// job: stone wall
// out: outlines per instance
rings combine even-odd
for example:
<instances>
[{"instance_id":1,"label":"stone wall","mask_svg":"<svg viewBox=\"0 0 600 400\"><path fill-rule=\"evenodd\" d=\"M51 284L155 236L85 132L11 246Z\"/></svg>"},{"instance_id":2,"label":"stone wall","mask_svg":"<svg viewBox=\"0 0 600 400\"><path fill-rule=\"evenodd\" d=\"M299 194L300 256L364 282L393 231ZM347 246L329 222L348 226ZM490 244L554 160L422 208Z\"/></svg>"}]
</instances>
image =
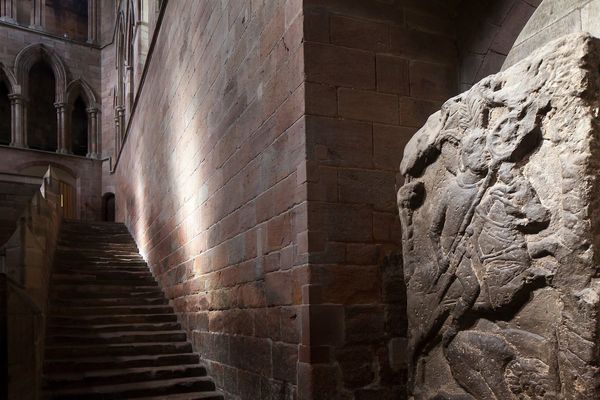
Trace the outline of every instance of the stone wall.
<instances>
[{"instance_id":1,"label":"stone wall","mask_svg":"<svg viewBox=\"0 0 600 400\"><path fill-rule=\"evenodd\" d=\"M0 22L0 40L3 44L0 48L0 62L15 75L14 64L18 53L29 45L41 43L45 47L58 56L65 65L66 75L66 84L78 79L82 79L88 84L98 100L101 86L100 50L96 47L81 43L65 40L48 35L44 35L32 30L7 23ZM100 194L101 174L99 162L51 153L1 147L0 152L3 156L0 165L0 171L10 173L19 173L23 165L47 165L51 163L62 167L66 170L73 171L81 190L78 194L78 202L80 206L77 216L86 219L94 219L99 218L100 208ZM36 118L36 113L30 113L29 118Z\"/></svg>"},{"instance_id":2,"label":"stone wall","mask_svg":"<svg viewBox=\"0 0 600 400\"><path fill-rule=\"evenodd\" d=\"M587 32L596 37L600 36L600 0L544 0L539 6L527 23L520 32L502 68L507 68L526 57L534 51L551 41L566 34L578 32Z\"/></svg>"},{"instance_id":3,"label":"stone wall","mask_svg":"<svg viewBox=\"0 0 600 400\"><path fill-rule=\"evenodd\" d=\"M233 399L291 398L296 382L296 364L299 336L300 283L306 280L305 257L297 257L297 234L306 230L306 209L302 162L305 158L303 60L301 2L294 0L204 2L190 1L169 1L149 68L117 167L117 218L126 222L164 290L176 309L217 382Z\"/></svg>"},{"instance_id":4,"label":"stone wall","mask_svg":"<svg viewBox=\"0 0 600 400\"><path fill-rule=\"evenodd\" d=\"M467 0L460 3L460 7L457 8L456 23L461 65L460 76L461 92L468 89L483 78L500 70L517 37L542 0Z\"/></svg>"},{"instance_id":5,"label":"stone wall","mask_svg":"<svg viewBox=\"0 0 600 400\"><path fill-rule=\"evenodd\" d=\"M15 174L20 174L26 171L25 176L39 171L39 177L41 177L49 165L59 168L72 177L73 181L68 183L74 184L77 194L77 217L86 220L98 220L101 211L100 192L102 175L100 161L74 156L62 155L55 153L13 148L0 145L0 173Z\"/></svg>"},{"instance_id":6,"label":"stone wall","mask_svg":"<svg viewBox=\"0 0 600 400\"><path fill-rule=\"evenodd\" d=\"M496 9L493 39L472 58L480 62L477 72L463 80L472 37L456 30L459 2L302 0L197 2L169 1L128 128L122 154L116 156L116 175L105 175L104 190L116 192L118 219L127 223L142 251L221 388L232 398L312 398L385 399L404 396L406 328L403 273L399 253L401 237L394 190L402 183L396 172L406 141L444 101L458 92L459 82L469 85L484 69L492 51L507 52L515 33L536 4L516 0ZM114 115L109 115L116 77L113 45L104 48L103 66L104 132L114 129ZM114 148L114 137L104 135L104 149Z\"/></svg>"},{"instance_id":7,"label":"stone wall","mask_svg":"<svg viewBox=\"0 0 600 400\"><path fill-rule=\"evenodd\" d=\"M59 180L53 168L47 168L43 180L18 219L17 228L8 241L0 246L0 284L4 286L0 293L3 297L0 301L0 319L6 322L6 337L1 340L5 352L8 374L8 400L32 400L37 399L41 390L49 284L49 280L62 219L62 215Z\"/></svg>"},{"instance_id":8,"label":"stone wall","mask_svg":"<svg viewBox=\"0 0 600 400\"><path fill-rule=\"evenodd\" d=\"M310 370L313 382L307 389L315 399L343 398L370 399L402 398L405 371L402 360L406 333L405 302L401 263L398 259L401 237L395 197L396 173L405 143L433 110L457 91L457 50L452 20L446 16L453 10L444 4L403 1L385 2L335 1L323 2L304 1L305 27L307 171L309 211L307 244L314 295L310 299L312 334L303 343L307 347L301 354L302 367Z\"/></svg>"},{"instance_id":9,"label":"stone wall","mask_svg":"<svg viewBox=\"0 0 600 400\"><path fill-rule=\"evenodd\" d=\"M0 22L0 41L2 45L0 48L0 62L6 66L12 68L17 55L22 49L31 44L37 43L41 43L54 51L63 61L68 71L67 83L78 78L82 78L89 84L96 94L100 93L100 52L96 47L81 43L64 40L47 35L40 35L40 33L26 28L22 28L5 22Z\"/></svg>"},{"instance_id":10,"label":"stone wall","mask_svg":"<svg viewBox=\"0 0 600 400\"><path fill-rule=\"evenodd\" d=\"M20 179L18 180L12 175L0 175L0 245L4 244L12 235L17 227L17 221L23 210L29 202L35 191L39 190L39 184L36 184L37 179L29 179L24 182Z\"/></svg>"},{"instance_id":11,"label":"stone wall","mask_svg":"<svg viewBox=\"0 0 600 400\"><path fill-rule=\"evenodd\" d=\"M67 37L76 40L85 42L88 37L88 6L87 1L71 0L45 0L45 28L47 31L62 37Z\"/></svg>"}]
</instances>

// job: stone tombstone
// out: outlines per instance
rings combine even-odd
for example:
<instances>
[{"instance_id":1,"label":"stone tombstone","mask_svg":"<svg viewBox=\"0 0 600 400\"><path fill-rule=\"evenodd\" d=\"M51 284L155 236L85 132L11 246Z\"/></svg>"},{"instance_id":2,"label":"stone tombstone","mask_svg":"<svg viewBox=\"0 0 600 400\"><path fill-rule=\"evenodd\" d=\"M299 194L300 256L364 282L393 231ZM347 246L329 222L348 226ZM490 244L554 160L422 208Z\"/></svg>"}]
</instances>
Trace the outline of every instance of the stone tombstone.
<instances>
[{"instance_id":1,"label":"stone tombstone","mask_svg":"<svg viewBox=\"0 0 600 400\"><path fill-rule=\"evenodd\" d=\"M600 399L600 274L600 86L600 41L585 34L573 34L552 42L504 72L485 78L470 90L447 101L416 134L406 147L400 169L406 183L398 190L398 205L403 228L403 252L409 324L408 355L410 368L409 391L413 399Z\"/></svg>"}]
</instances>

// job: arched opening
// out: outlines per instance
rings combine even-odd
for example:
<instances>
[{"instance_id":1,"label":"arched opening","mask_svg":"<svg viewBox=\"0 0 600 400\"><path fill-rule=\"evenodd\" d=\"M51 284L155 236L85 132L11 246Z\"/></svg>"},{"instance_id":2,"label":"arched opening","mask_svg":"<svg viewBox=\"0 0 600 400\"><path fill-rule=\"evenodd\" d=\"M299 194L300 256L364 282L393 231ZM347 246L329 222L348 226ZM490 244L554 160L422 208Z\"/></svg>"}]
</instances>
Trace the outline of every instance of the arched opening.
<instances>
[{"instance_id":1,"label":"arched opening","mask_svg":"<svg viewBox=\"0 0 600 400\"><path fill-rule=\"evenodd\" d=\"M71 113L71 147L73 154L81 156L86 156L88 152L88 118L86 108L86 104L80 96L74 101Z\"/></svg>"},{"instance_id":2,"label":"arched opening","mask_svg":"<svg viewBox=\"0 0 600 400\"><path fill-rule=\"evenodd\" d=\"M10 100L8 96L10 91L4 82L0 81L0 145L9 145L11 141L11 109Z\"/></svg>"},{"instance_id":3,"label":"arched opening","mask_svg":"<svg viewBox=\"0 0 600 400\"><path fill-rule=\"evenodd\" d=\"M115 195L112 193L107 193L103 195L102 206L102 217L103 221L114 222L115 220Z\"/></svg>"},{"instance_id":4,"label":"arched opening","mask_svg":"<svg viewBox=\"0 0 600 400\"><path fill-rule=\"evenodd\" d=\"M57 151L57 121L56 110L54 105L55 99L55 77L51 68L45 62L39 62L33 65L29 73L29 93L28 122L27 141L30 148L35 149L49 151Z\"/></svg>"}]
</instances>

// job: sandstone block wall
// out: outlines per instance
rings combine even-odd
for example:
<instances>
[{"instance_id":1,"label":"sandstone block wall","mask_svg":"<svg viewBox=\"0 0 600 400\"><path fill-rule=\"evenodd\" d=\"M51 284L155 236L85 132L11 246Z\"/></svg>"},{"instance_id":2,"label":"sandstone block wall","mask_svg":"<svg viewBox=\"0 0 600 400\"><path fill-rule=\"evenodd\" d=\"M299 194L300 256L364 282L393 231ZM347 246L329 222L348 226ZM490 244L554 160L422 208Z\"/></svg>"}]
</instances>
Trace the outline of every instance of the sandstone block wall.
<instances>
[{"instance_id":1,"label":"sandstone block wall","mask_svg":"<svg viewBox=\"0 0 600 400\"><path fill-rule=\"evenodd\" d=\"M306 229L306 211L303 164L305 158L303 60L301 2L296 0L205 2L189 1L169 2L139 101L117 169L116 180L118 217L127 223L165 292L170 298L218 384L233 398L291 398L296 386L296 363L300 330L299 321L300 284L306 280L306 257L299 254L298 235Z\"/></svg>"},{"instance_id":2,"label":"sandstone block wall","mask_svg":"<svg viewBox=\"0 0 600 400\"><path fill-rule=\"evenodd\" d=\"M57 54L64 63L67 75L67 83L77 79L82 79L89 84L99 100L101 83L100 50L96 47L81 43L63 40L9 24L0 22L0 62L14 72L14 64L17 54L24 48L32 44L41 43ZM47 165L51 163L58 165L71 172L76 178L80 189L77 200L79 207L78 216L84 219L97 219L100 215L100 192L102 176L100 166L100 162L55 154L33 151L27 151L2 147L0 151L3 155L0 172L19 173L19 169L26 165ZM31 119L36 116L32 112Z\"/></svg>"},{"instance_id":3,"label":"sandstone block wall","mask_svg":"<svg viewBox=\"0 0 600 400\"><path fill-rule=\"evenodd\" d=\"M100 63L100 51L96 47L81 43L66 41L50 36L41 35L37 32L26 29L17 28L13 25L5 23L0 23L0 42L3 44L0 47L0 61L7 67L12 68L16 57L20 50L31 44L37 43L41 43L56 52L58 56L62 59L68 71L68 82L78 78L84 79L92 88L96 94L100 93L100 82L101 78Z\"/></svg>"},{"instance_id":4,"label":"sandstone block wall","mask_svg":"<svg viewBox=\"0 0 600 400\"><path fill-rule=\"evenodd\" d=\"M305 341L301 361L312 376L312 387L307 388L315 399L327 399L333 396L361 399L402 398L405 371L402 359L406 333L405 302L401 263L398 258L401 236L395 197L398 163L405 144L430 113L457 90L457 50L453 26L445 6L415 2L305 1L306 124L308 200L308 250L312 284L320 294L310 297L311 323L336 338L331 340L315 337Z\"/></svg>"},{"instance_id":5,"label":"sandstone block wall","mask_svg":"<svg viewBox=\"0 0 600 400\"><path fill-rule=\"evenodd\" d=\"M539 6L520 32L504 63L503 68L508 68L526 57L534 51L551 41L566 34L578 32L587 32L596 37L600 36L600 24L598 20L600 13L600 2L596 0L545 0Z\"/></svg>"},{"instance_id":6,"label":"sandstone block wall","mask_svg":"<svg viewBox=\"0 0 600 400\"><path fill-rule=\"evenodd\" d=\"M460 86L461 91L467 90L475 83L483 78L500 70L506 58L523 28L541 2L541 0L469 0L462 2L457 10L456 23L461 64L460 73Z\"/></svg>"}]
</instances>

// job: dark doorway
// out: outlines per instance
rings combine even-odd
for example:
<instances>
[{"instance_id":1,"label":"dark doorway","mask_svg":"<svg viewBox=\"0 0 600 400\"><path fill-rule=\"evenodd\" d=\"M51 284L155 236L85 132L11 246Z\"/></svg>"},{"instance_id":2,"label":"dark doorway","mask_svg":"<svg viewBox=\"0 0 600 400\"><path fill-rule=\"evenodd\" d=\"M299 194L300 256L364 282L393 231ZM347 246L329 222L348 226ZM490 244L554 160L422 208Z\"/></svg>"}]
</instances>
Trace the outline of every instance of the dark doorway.
<instances>
[{"instance_id":1,"label":"dark doorway","mask_svg":"<svg viewBox=\"0 0 600 400\"><path fill-rule=\"evenodd\" d=\"M102 209L102 213L103 213L102 217L104 221L113 222L115 221L115 195L112 193L107 193L103 195Z\"/></svg>"},{"instance_id":2,"label":"dark doorway","mask_svg":"<svg viewBox=\"0 0 600 400\"><path fill-rule=\"evenodd\" d=\"M82 99L79 96L74 103L71 115L71 145L73 154L82 156L86 156L88 152L88 122L87 118L86 105Z\"/></svg>"},{"instance_id":3,"label":"dark doorway","mask_svg":"<svg viewBox=\"0 0 600 400\"><path fill-rule=\"evenodd\" d=\"M27 114L28 131L27 138L29 148L48 151L57 151L57 121L56 110L54 105L55 99L55 78L52 70L44 62L39 62L31 68L29 76L29 104Z\"/></svg>"},{"instance_id":4,"label":"dark doorway","mask_svg":"<svg viewBox=\"0 0 600 400\"><path fill-rule=\"evenodd\" d=\"M11 108L8 89L4 82L0 81L0 145L9 145L11 140Z\"/></svg>"}]
</instances>

